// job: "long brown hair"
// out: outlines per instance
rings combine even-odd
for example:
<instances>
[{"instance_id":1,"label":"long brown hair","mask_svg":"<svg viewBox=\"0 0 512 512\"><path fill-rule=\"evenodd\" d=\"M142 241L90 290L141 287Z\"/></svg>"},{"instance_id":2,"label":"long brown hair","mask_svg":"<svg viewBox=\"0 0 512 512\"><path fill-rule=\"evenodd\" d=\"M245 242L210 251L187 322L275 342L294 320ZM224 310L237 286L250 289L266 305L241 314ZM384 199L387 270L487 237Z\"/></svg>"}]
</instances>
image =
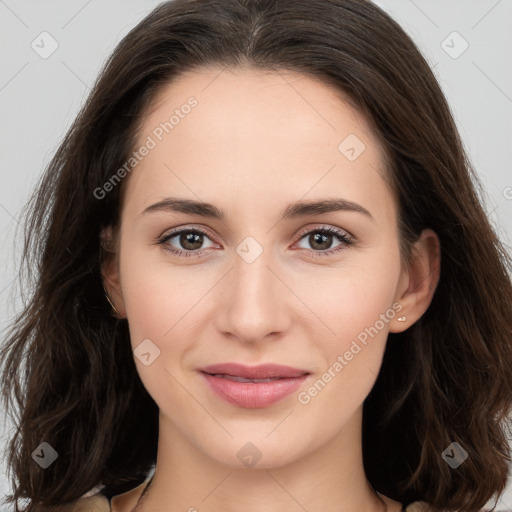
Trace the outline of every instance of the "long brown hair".
<instances>
[{"instance_id":1,"label":"long brown hair","mask_svg":"<svg viewBox=\"0 0 512 512\"><path fill-rule=\"evenodd\" d=\"M56 509L101 484L106 497L129 490L143 481L157 459L158 408L141 383L131 351L127 322L113 317L102 287L100 229L119 224L121 185L99 199L95 193L126 162L134 148L136 132L147 107L159 89L181 73L200 65L251 66L256 69L297 71L334 85L358 107L370 122L388 156L389 177L398 202L401 249L404 258L424 228L432 228L441 241L441 278L427 313L403 333L389 335L381 372L363 407L363 452L366 475L376 490L403 503L424 499L435 510L475 511L505 489L510 454L504 426L512 401L512 288L509 275L512 262L492 228L482 206L482 187L465 153L447 102L430 68L410 38L392 18L367 0L177 0L159 5L122 40L105 65L86 102L46 170L26 210L23 262L32 291L30 299L11 327L1 354L3 396L7 409L19 408L14 435L9 445L8 460L14 491L8 502L29 499L28 512ZM45 441L58 453L58 460L44 470L30 456ZM468 453L468 458L455 470L446 463L441 454L454 441Z\"/></svg>"}]
</instances>

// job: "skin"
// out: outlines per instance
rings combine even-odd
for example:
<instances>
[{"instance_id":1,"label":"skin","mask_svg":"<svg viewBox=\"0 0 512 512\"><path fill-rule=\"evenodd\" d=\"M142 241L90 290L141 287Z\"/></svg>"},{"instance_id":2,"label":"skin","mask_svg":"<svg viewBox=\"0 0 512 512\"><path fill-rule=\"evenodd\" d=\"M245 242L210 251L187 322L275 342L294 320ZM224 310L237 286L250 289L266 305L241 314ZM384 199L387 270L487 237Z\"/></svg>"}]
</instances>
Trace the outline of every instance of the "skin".
<instances>
[{"instance_id":1,"label":"skin","mask_svg":"<svg viewBox=\"0 0 512 512\"><path fill-rule=\"evenodd\" d=\"M401 265L395 200L387 183L383 150L364 118L330 86L302 74L245 69L202 68L185 74L162 88L146 115L138 138L141 146L154 129L193 95L199 102L126 177L120 231L115 240L115 255L102 268L106 288L121 316L128 319L133 350L146 338L158 347L161 353L148 367L134 357L141 380L161 411L156 473L140 510L173 511L321 512L399 511L402 504L374 492L365 476L362 457L361 428L363 403L379 373L388 333L406 330L427 310L439 278L439 241L435 233L426 229L417 243L413 263L406 268ZM271 362L308 370L311 374L298 391L305 391L327 371L366 327L371 326L396 302L403 307L369 342L308 404L299 404L297 392L267 408L247 409L224 402L205 385L197 368L220 362L238 362L249 365ZM338 211L281 220L281 212L292 201L343 198L365 207L373 218L356 211ZM226 212L223 220L169 211L141 214L147 207L169 196L209 202ZM208 233L195 247L204 252L196 257L178 257L155 240L175 228L204 228ZM337 148L348 134L355 134L367 147L355 161L349 161ZM334 236L315 246L314 230L330 226L350 235L357 243L345 245ZM249 264L235 250L248 235L255 239L264 252ZM250 441L261 452L261 459L250 469L236 455ZM129 493L116 505L124 512L133 508L141 491ZM166 244L186 253L177 235ZM342 249L330 255L318 255L330 249ZM108 228L102 235L112 237ZM405 323L396 319L405 314Z\"/></svg>"}]
</instances>

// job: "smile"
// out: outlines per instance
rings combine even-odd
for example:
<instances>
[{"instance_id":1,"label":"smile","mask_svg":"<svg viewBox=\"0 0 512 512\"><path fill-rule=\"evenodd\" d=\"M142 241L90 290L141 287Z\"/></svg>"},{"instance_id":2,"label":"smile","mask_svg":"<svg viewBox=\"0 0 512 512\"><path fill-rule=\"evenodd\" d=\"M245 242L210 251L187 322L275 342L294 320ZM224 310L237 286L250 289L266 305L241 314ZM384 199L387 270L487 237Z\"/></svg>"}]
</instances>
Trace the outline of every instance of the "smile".
<instances>
[{"instance_id":1,"label":"smile","mask_svg":"<svg viewBox=\"0 0 512 512\"><path fill-rule=\"evenodd\" d=\"M221 399L237 406L247 408L260 408L267 407L282 400L297 390L310 374L309 372L286 366L270 364L250 367L233 363L224 363L203 368L200 372L210 389Z\"/></svg>"}]
</instances>

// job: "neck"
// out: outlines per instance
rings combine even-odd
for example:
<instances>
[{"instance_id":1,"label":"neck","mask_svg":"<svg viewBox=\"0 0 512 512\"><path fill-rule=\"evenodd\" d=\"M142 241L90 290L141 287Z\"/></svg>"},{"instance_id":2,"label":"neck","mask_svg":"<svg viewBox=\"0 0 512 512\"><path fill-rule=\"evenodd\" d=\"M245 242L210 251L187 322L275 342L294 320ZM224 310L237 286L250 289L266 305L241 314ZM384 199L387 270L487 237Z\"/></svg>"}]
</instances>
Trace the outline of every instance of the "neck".
<instances>
[{"instance_id":1,"label":"neck","mask_svg":"<svg viewBox=\"0 0 512 512\"><path fill-rule=\"evenodd\" d=\"M213 511L234 512L242 509L248 512L280 512L284 510L292 510L314 512L358 512L362 510L373 512L381 512L398 509L389 506L395 502L376 493L366 478L363 466L361 438L361 411L359 410L340 432L325 445L308 451L301 457L282 464L268 462L265 466L256 464L252 467L237 467L205 456L204 452L188 442L172 422L160 414L159 446L155 473L145 495L140 497L137 512L159 511L172 512L184 511L195 512L206 509ZM243 446L245 442L238 440L235 446ZM309 443L314 447L314 439Z\"/></svg>"}]
</instances>

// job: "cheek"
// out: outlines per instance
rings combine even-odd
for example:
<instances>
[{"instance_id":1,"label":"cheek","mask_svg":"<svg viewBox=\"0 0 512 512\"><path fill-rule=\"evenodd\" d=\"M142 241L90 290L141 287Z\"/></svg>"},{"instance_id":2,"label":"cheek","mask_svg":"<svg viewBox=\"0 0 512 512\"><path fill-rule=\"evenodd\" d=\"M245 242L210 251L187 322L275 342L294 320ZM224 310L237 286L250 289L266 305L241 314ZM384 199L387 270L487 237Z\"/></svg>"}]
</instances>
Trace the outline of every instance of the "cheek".
<instances>
[{"instance_id":1,"label":"cheek","mask_svg":"<svg viewBox=\"0 0 512 512\"><path fill-rule=\"evenodd\" d=\"M129 325L130 340L137 370L145 388L159 406L164 408L171 415L179 415L189 398L180 385L180 367L184 356L195 344L190 341L199 338L189 332L185 332L199 310L192 307L198 302L198 290L182 279L178 272L169 266L158 263L142 251L133 250L125 253L120 265L122 291ZM151 354L144 360L143 354ZM202 294L208 290L206 286Z\"/></svg>"},{"instance_id":2,"label":"cheek","mask_svg":"<svg viewBox=\"0 0 512 512\"><path fill-rule=\"evenodd\" d=\"M132 251L123 253L120 264L121 282L124 300L129 326L132 349L137 352L137 347L145 340L150 340L160 352L158 358L148 367L142 365L136 360L139 372L144 379L169 379L169 375L163 373L164 367L173 373L183 364L189 352L193 351L201 338L200 334L210 311L205 309L210 303L212 290L219 276L207 268L191 271L191 267L180 268L172 264L155 251L134 248Z\"/></svg>"},{"instance_id":3,"label":"cheek","mask_svg":"<svg viewBox=\"0 0 512 512\"><path fill-rule=\"evenodd\" d=\"M198 287L202 282L194 277L194 286L191 285L190 273L181 273L164 259L159 252L160 248L153 248L149 251L144 247L138 248L134 242L132 251L121 247L121 254L120 269L123 297L131 329L139 336L147 337L151 334L160 339L183 317L200 295ZM130 246L128 239L125 246Z\"/></svg>"},{"instance_id":4,"label":"cheek","mask_svg":"<svg viewBox=\"0 0 512 512\"><path fill-rule=\"evenodd\" d=\"M319 273L314 286L314 293L309 288L307 304L316 315L324 323L324 334L327 327L327 335L325 339L330 340L329 353L347 348L352 340L358 339L363 342L369 328L375 335L374 327L386 337L389 321L395 317L395 310L392 306L394 302L396 289L400 274L400 263L398 257L386 260L370 262L337 269L323 276ZM303 289L302 294L307 292Z\"/></svg>"},{"instance_id":5,"label":"cheek","mask_svg":"<svg viewBox=\"0 0 512 512\"><path fill-rule=\"evenodd\" d=\"M322 390L318 405L322 404L329 410L328 400L344 401L349 411L351 404L361 403L370 390L379 372L389 330L389 324L395 317L400 308L395 299L396 286L400 275L400 265L399 254L390 251L387 257L374 258L366 260L361 259L357 264L338 269L335 272L315 280L314 293L309 292L307 304L317 317L314 321L315 329L309 333L323 366L317 369L321 380L316 387Z\"/></svg>"},{"instance_id":6,"label":"cheek","mask_svg":"<svg viewBox=\"0 0 512 512\"><path fill-rule=\"evenodd\" d=\"M310 426L309 431L322 438L333 436L361 406L373 387L379 373L386 344L390 321L396 314L396 310L392 307L393 301L392 287L370 287L367 293L362 293L360 285L365 279L347 281L343 291L331 287L328 294L317 296L316 303L318 308L323 304L322 319L335 334L323 335L310 333L313 349L318 357L311 358L319 362L316 373L310 384L297 397L305 420ZM309 442L315 442L313 437Z\"/></svg>"}]
</instances>

